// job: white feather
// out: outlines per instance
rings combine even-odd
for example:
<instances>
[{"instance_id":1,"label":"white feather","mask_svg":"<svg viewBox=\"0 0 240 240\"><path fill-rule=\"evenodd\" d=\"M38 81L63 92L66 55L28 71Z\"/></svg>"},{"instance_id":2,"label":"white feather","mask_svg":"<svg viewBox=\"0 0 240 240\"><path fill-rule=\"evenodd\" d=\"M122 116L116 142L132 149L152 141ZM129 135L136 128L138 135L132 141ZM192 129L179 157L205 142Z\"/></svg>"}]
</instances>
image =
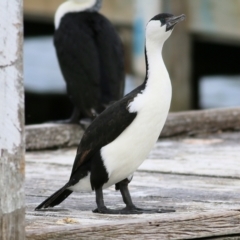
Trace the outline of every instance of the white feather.
<instances>
[{"instance_id":1,"label":"white feather","mask_svg":"<svg viewBox=\"0 0 240 240\"><path fill-rule=\"evenodd\" d=\"M87 173L89 174L85 177L81 179L80 180L78 183L68 188L69 189L75 192L91 192L92 190L90 180L90 173Z\"/></svg>"},{"instance_id":2,"label":"white feather","mask_svg":"<svg viewBox=\"0 0 240 240\"><path fill-rule=\"evenodd\" d=\"M59 29L58 28L60 24L61 18L66 14L70 12L77 12L84 11L92 7L96 4L96 0L69 0L60 5L57 10L55 14L54 20L55 28L55 29Z\"/></svg>"}]
</instances>

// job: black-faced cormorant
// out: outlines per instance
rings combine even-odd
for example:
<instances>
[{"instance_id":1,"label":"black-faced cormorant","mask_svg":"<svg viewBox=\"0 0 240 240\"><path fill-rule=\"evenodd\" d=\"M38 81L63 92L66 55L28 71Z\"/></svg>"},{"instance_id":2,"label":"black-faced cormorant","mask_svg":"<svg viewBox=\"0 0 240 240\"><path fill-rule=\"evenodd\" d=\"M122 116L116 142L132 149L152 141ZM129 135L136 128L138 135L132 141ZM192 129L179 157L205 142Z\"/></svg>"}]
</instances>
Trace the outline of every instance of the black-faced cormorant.
<instances>
[{"instance_id":1,"label":"black-faced cormorant","mask_svg":"<svg viewBox=\"0 0 240 240\"><path fill-rule=\"evenodd\" d=\"M87 129L79 145L69 181L59 190L39 205L36 209L52 207L60 203L74 191L95 191L96 197L97 209L93 212L112 214L124 214L166 212L165 210L147 210L137 208L132 202L128 187L134 173L147 156L157 140L160 134L166 120L170 106L172 91L169 75L162 58L162 48L164 43L171 34L175 24L183 20L186 16L182 15L176 17L170 14L159 14L152 18L147 25L146 30L146 64L147 68L146 77L144 83L120 100L116 102L98 116ZM104 203L102 190L114 184L121 192L126 208L119 210L108 209Z\"/></svg>"},{"instance_id":2,"label":"black-faced cormorant","mask_svg":"<svg viewBox=\"0 0 240 240\"><path fill-rule=\"evenodd\" d=\"M100 9L102 0L69 0L60 5L55 14L55 26L54 43L60 67L67 86L67 92L74 106L74 110L70 119L62 122L78 123L79 119L86 118L93 119L108 106L113 102L118 100L123 96L125 76L124 70L123 47L120 38L111 23L102 15L97 11Z\"/></svg>"}]
</instances>

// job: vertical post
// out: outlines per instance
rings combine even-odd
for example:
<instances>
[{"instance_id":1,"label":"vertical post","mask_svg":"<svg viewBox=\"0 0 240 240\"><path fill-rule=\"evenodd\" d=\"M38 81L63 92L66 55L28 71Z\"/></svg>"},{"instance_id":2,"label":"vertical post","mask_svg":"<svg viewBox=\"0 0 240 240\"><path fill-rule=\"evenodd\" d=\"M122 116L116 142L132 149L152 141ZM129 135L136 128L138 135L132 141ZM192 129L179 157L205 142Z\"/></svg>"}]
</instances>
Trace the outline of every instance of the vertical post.
<instances>
[{"instance_id":1,"label":"vertical post","mask_svg":"<svg viewBox=\"0 0 240 240\"><path fill-rule=\"evenodd\" d=\"M23 23L22 25L23 0L1 0L0 3L0 240L10 240L25 239L25 228L24 186L23 187L25 163L24 158L24 102L23 79L22 54L22 49Z\"/></svg>"}]
</instances>

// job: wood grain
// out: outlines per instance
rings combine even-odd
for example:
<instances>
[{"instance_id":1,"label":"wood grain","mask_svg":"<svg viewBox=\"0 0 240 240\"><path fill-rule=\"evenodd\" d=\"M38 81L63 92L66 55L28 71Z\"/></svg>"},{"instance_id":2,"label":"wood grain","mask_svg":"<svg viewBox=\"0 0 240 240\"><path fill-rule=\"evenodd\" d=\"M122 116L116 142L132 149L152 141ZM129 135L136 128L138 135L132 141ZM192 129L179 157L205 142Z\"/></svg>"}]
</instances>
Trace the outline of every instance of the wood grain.
<instances>
[{"instance_id":1,"label":"wood grain","mask_svg":"<svg viewBox=\"0 0 240 240\"><path fill-rule=\"evenodd\" d=\"M220 109L211 109L207 110L191 111L174 113L170 113L162 133L161 136L163 137L167 137L185 134L190 135L195 135L201 133L208 133L220 131L240 130L240 108L224 108Z\"/></svg>"},{"instance_id":2,"label":"wood grain","mask_svg":"<svg viewBox=\"0 0 240 240\"><path fill-rule=\"evenodd\" d=\"M74 193L58 206L42 211L33 211L37 205L56 190L66 183L70 173L76 149L60 149L52 151L26 152L27 165L26 172L26 225L27 239L140 239L194 239L204 237L218 237L223 239L227 236L240 233L240 179L235 175L231 176L233 169L239 172L238 166L240 158L231 150L239 146L240 132L225 132L227 133L203 134L193 138L188 136L166 139L160 139L149 155L147 162L152 163L150 171L145 165L140 171L136 172L130 185L130 190L135 206L146 208L175 209L175 213L166 214L120 215L108 215L94 214L90 211L96 207L94 193ZM124 208L120 193L115 191L114 187L104 190L105 204L111 208ZM202 169L191 169L194 163L199 164L198 153L205 159ZM218 157L211 158L220 151L229 164L224 165L222 161L218 161ZM170 164L173 172L165 172L173 158L176 163ZM207 175L199 174L200 170L208 171ZM186 158L186 163L181 160ZM161 164L164 159L165 163Z\"/></svg>"},{"instance_id":3,"label":"wood grain","mask_svg":"<svg viewBox=\"0 0 240 240\"><path fill-rule=\"evenodd\" d=\"M226 133L211 135L204 135L193 138L186 137L181 139L163 140L157 142L154 149L150 153L149 159L145 160L139 169L142 171L155 172L179 174L218 177L231 178L240 179L240 158L240 132Z\"/></svg>"},{"instance_id":4,"label":"wood grain","mask_svg":"<svg viewBox=\"0 0 240 240\"><path fill-rule=\"evenodd\" d=\"M139 168L140 171L151 172L167 173L192 175L216 177L235 178L240 179L240 162L237 160L240 159L240 132L234 132L230 133L223 133L219 134L203 135L193 138L187 136L179 138L161 139L157 142L147 158ZM76 153L76 148L72 148L70 149L60 149L57 151L48 151L36 153L37 152L29 152L27 155L27 161L34 164L37 160L40 163L47 163L53 165L59 166L63 165L64 167L69 166L71 169Z\"/></svg>"},{"instance_id":5,"label":"wood grain","mask_svg":"<svg viewBox=\"0 0 240 240\"><path fill-rule=\"evenodd\" d=\"M24 97L22 55L23 38L22 9L22 0L11 1L11 3L7 0L0 1L0 14L1 18L0 25L0 240L20 240L25 239L25 229L24 184L24 170L25 166L24 155Z\"/></svg>"},{"instance_id":6,"label":"wood grain","mask_svg":"<svg viewBox=\"0 0 240 240\"><path fill-rule=\"evenodd\" d=\"M41 124L37 125L32 125L26 126L26 149L29 150L34 150L54 148L63 147L75 146L79 144L80 140L81 139L84 132L82 128L78 125L70 124Z\"/></svg>"},{"instance_id":7,"label":"wood grain","mask_svg":"<svg viewBox=\"0 0 240 240\"><path fill-rule=\"evenodd\" d=\"M125 221L125 223L118 224L112 223L102 225L82 227L71 226L63 227L57 227L50 229L46 229L40 232L35 230L27 232L27 239L35 240L48 239L48 240L63 239L130 239L192 239L200 237L207 237L222 236L224 235L240 233L240 211L226 211L217 213L213 212L205 213L195 213L183 214L179 216L168 216L145 220L131 221Z\"/></svg>"}]
</instances>

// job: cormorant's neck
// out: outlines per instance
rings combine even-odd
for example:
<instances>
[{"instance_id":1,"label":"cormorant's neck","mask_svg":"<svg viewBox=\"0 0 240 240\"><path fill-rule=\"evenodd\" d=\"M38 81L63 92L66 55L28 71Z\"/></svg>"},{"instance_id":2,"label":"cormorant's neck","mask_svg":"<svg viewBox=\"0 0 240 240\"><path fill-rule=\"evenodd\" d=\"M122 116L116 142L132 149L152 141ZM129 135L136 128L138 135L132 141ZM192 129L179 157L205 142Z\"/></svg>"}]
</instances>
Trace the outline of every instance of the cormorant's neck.
<instances>
[{"instance_id":1,"label":"cormorant's neck","mask_svg":"<svg viewBox=\"0 0 240 240\"><path fill-rule=\"evenodd\" d=\"M67 1L60 5L57 10L55 14L54 25L55 23L55 29L57 29L59 27L61 19L65 14L73 12L92 11L98 11L100 7L100 5L96 0L89 0L84 2L72 1Z\"/></svg>"},{"instance_id":2,"label":"cormorant's neck","mask_svg":"<svg viewBox=\"0 0 240 240\"><path fill-rule=\"evenodd\" d=\"M146 75L144 84L146 85L150 81L161 81L164 79L169 79L169 75L166 68L162 57L162 53L163 43L155 42L146 39L145 50L146 70ZM158 78L157 76L162 76Z\"/></svg>"}]
</instances>

